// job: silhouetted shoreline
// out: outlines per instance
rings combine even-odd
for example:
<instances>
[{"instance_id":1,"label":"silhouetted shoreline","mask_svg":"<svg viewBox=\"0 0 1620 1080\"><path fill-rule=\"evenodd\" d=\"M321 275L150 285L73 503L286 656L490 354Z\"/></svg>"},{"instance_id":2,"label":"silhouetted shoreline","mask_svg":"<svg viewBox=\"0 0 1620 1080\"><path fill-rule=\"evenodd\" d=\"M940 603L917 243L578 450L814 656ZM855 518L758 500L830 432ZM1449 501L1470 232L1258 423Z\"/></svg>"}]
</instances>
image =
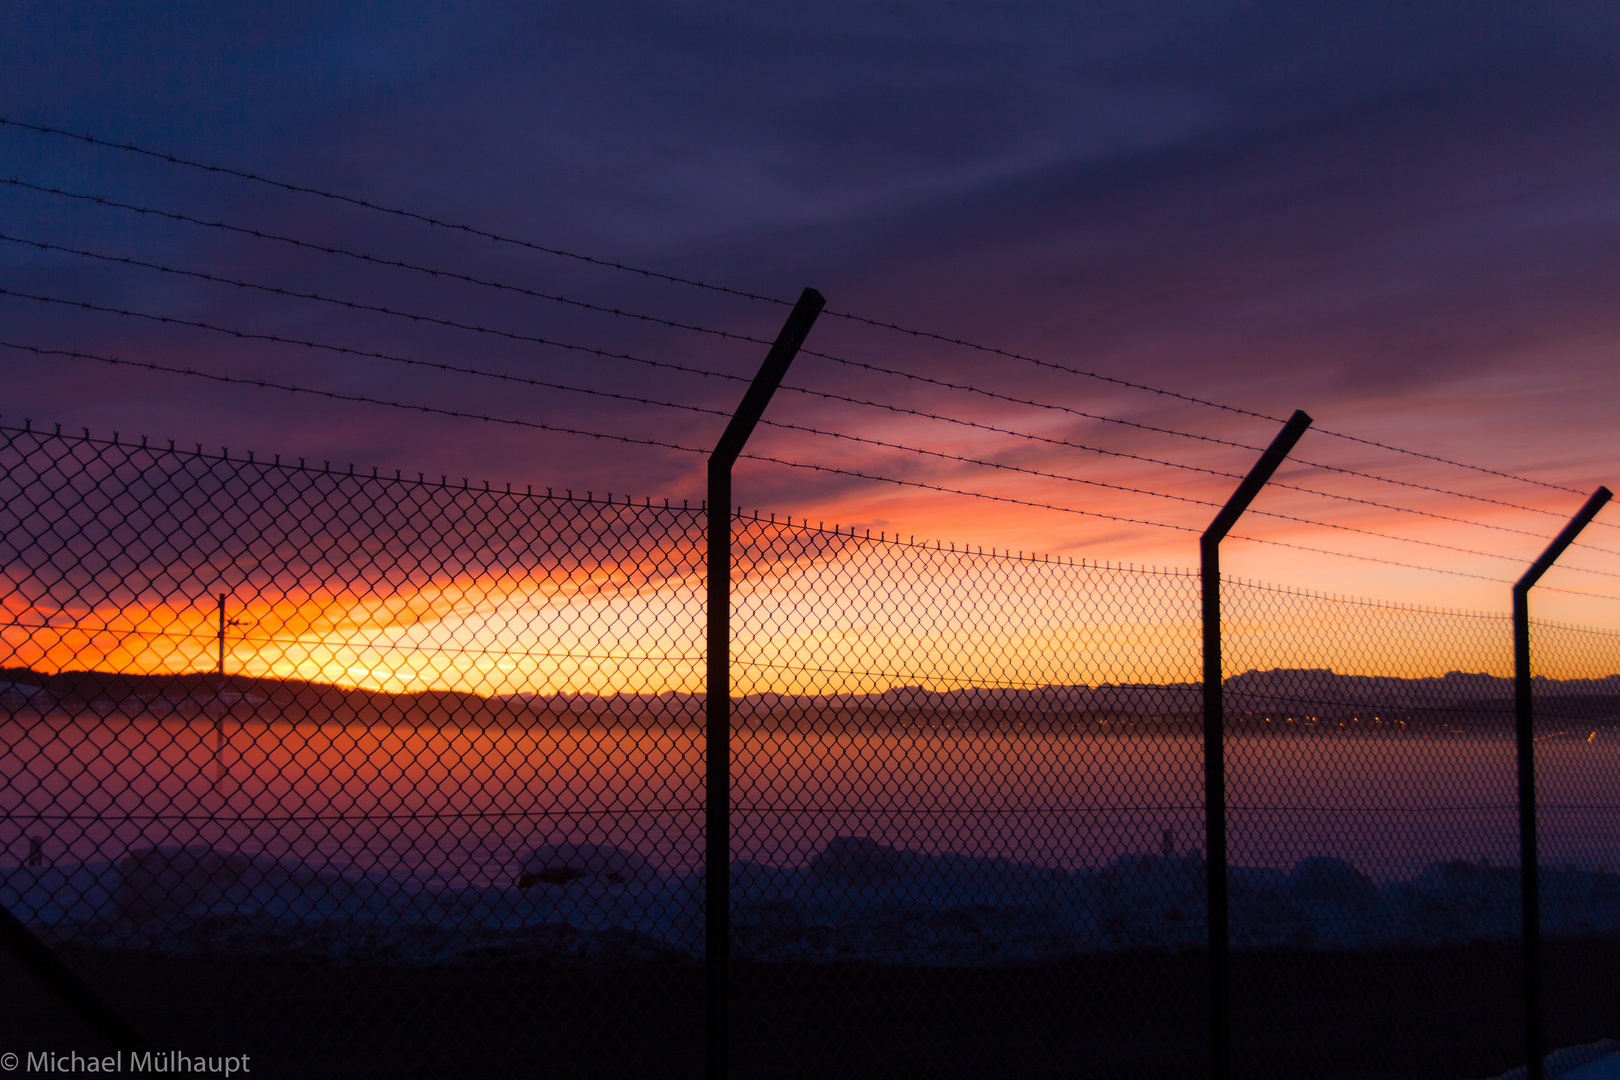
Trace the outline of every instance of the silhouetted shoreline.
<instances>
[{"instance_id":1,"label":"silhouetted shoreline","mask_svg":"<svg viewBox=\"0 0 1620 1080\"><path fill-rule=\"evenodd\" d=\"M705 695L685 692L592 694L579 693L492 695L446 690L393 693L293 679L198 673L137 675L87 671L45 674L26 669L0 669L0 718L28 724L47 717L176 719L219 718L289 724L322 723L458 727L547 726L702 727ZM1096 686L977 687L943 691L907 686L869 694L790 695L769 693L739 696L733 704L733 726L815 731L965 729L1160 734L1202 730L1202 689L1196 684L1104 684ZM1281 735L1296 733L1507 733L1513 725L1511 679L1455 673L1439 678L1407 679L1339 675L1321 670L1250 671L1225 680L1227 721ZM1620 675L1600 680L1536 680L1537 727L1550 731L1573 722L1599 730L1620 729Z\"/></svg>"}]
</instances>

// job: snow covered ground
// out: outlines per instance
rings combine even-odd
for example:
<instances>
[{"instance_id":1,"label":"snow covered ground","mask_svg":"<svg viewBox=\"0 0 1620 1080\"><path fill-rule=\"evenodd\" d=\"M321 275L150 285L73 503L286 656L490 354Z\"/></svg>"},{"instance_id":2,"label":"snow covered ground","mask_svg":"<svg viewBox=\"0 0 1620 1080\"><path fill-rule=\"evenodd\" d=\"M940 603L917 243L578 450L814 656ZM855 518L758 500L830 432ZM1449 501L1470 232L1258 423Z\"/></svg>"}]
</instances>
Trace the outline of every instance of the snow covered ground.
<instances>
[{"instance_id":1,"label":"snow covered ground","mask_svg":"<svg viewBox=\"0 0 1620 1080\"><path fill-rule=\"evenodd\" d=\"M1557 1050L1544 1058L1544 1075L1547 1080L1620 1080L1620 1044L1613 1039L1604 1039L1599 1042ZM1522 1066L1496 1077L1492 1080L1525 1080L1528 1071Z\"/></svg>"},{"instance_id":2,"label":"snow covered ground","mask_svg":"<svg viewBox=\"0 0 1620 1080\"><path fill-rule=\"evenodd\" d=\"M1588 1063L1574 1067L1566 1071L1556 1074L1556 1080L1620 1080L1620 1050L1613 1050ZM1549 1075L1548 1080L1555 1080L1555 1075ZM1613 1046L1613 1040L1606 1040Z\"/></svg>"},{"instance_id":3,"label":"snow covered ground","mask_svg":"<svg viewBox=\"0 0 1620 1080\"><path fill-rule=\"evenodd\" d=\"M602 845L553 843L525 851L502 886L466 887L202 847L137 849L114 861L0 867L0 901L49 941L173 954L425 963L529 959L565 962L689 960L703 954L704 878L667 876L633 851ZM837 837L802 867L734 863L734 950L741 956L774 961L860 960L921 965L1010 965L1077 954L1140 949L1197 950L1204 944L1204 867L1199 857L1129 855L1095 871L1068 871L992 858L917 853L857 837ZM1232 936L1236 947L1286 946L1323 949L1442 945L1515 939L1518 928L1518 871L1461 861L1435 863L1409 879L1377 882L1343 860L1311 857L1289 868L1233 867ZM1551 869L1543 871L1545 931L1550 937L1620 933L1620 873Z\"/></svg>"}]
</instances>

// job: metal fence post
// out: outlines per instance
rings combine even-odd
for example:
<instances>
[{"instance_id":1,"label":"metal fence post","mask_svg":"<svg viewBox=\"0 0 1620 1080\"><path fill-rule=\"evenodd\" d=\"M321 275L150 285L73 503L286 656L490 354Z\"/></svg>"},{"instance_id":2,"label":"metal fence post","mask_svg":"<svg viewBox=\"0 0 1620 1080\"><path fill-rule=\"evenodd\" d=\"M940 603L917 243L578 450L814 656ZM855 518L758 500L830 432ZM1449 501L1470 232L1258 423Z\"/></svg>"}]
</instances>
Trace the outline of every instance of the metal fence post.
<instances>
[{"instance_id":1,"label":"metal fence post","mask_svg":"<svg viewBox=\"0 0 1620 1080\"><path fill-rule=\"evenodd\" d=\"M1304 411L1296 410L1203 534L1200 541L1202 610L1207 902L1210 978L1211 1069L1212 1080L1227 1080L1231 1077L1227 845L1222 672L1219 544L1313 421Z\"/></svg>"},{"instance_id":2,"label":"metal fence post","mask_svg":"<svg viewBox=\"0 0 1620 1080\"><path fill-rule=\"evenodd\" d=\"M730 669L731 469L826 301L818 291L805 288L708 461L707 525L707 599L705 899L706 905L706 1071L711 1080L721 1080L728 1074L730 923L731 894L730 867Z\"/></svg>"},{"instance_id":3,"label":"metal fence post","mask_svg":"<svg viewBox=\"0 0 1620 1080\"><path fill-rule=\"evenodd\" d=\"M75 1013L98 1035L114 1048L131 1052L146 1052L151 1050L150 1044L4 905L0 905L0 937L7 952L21 967L52 992L59 1001Z\"/></svg>"},{"instance_id":4,"label":"metal fence post","mask_svg":"<svg viewBox=\"0 0 1620 1080\"><path fill-rule=\"evenodd\" d=\"M1613 494L1601 485L1512 588L1519 818L1525 1051L1527 1058L1527 1080L1543 1080L1544 1069L1542 1039L1539 890L1539 870L1528 599L1529 592Z\"/></svg>"}]
</instances>

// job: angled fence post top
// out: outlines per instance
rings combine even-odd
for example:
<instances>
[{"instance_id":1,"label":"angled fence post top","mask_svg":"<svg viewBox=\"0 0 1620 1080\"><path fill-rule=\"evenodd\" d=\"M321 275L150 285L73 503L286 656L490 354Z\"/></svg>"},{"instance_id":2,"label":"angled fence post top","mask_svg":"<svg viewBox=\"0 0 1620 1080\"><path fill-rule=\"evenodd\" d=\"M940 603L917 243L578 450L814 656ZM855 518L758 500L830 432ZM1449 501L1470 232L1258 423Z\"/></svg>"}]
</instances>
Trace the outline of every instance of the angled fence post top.
<instances>
[{"instance_id":1,"label":"angled fence post top","mask_svg":"<svg viewBox=\"0 0 1620 1080\"><path fill-rule=\"evenodd\" d=\"M1550 543L1546 550L1515 584L1514 593L1519 594L1528 592L1552 566L1578 535L1612 497L1612 492L1605 486L1600 486L1587 500L1580 510Z\"/></svg>"},{"instance_id":2,"label":"angled fence post top","mask_svg":"<svg viewBox=\"0 0 1620 1080\"><path fill-rule=\"evenodd\" d=\"M729 1075L729 980L731 917L731 713L730 644L732 481L731 470L826 302L817 290L805 288L708 459L707 554L705 792L706 1077L721 1080Z\"/></svg>"},{"instance_id":3,"label":"angled fence post top","mask_svg":"<svg viewBox=\"0 0 1620 1080\"><path fill-rule=\"evenodd\" d=\"M1203 534L1201 540L1204 545L1218 544L1225 536L1285 459L1314 420L1302 410L1296 410Z\"/></svg>"},{"instance_id":4,"label":"angled fence post top","mask_svg":"<svg viewBox=\"0 0 1620 1080\"><path fill-rule=\"evenodd\" d=\"M1210 994L1210 1074L1213 1080L1231 1080L1230 996L1226 808L1219 551L1220 543L1312 423L1312 418L1301 410L1296 410L1200 537L1200 565L1202 617L1202 683L1204 736L1206 883Z\"/></svg>"},{"instance_id":5,"label":"angled fence post top","mask_svg":"<svg viewBox=\"0 0 1620 1080\"><path fill-rule=\"evenodd\" d=\"M1613 495L1606 486L1600 486L1511 589L1517 758L1520 858L1523 1017L1527 1080L1543 1080L1545 1074L1542 1005L1541 934L1538 818L1529 605L1529 592Z\"/></svg>"},{"instance_id":6,"label":"angled fence post top","mask_svg":"<svg viewBox=\"0 0 1620 1080\"><path fill-rule=\"evenodd\" d=\"M709 459L711 469L718 467L728 469L733 465L826 302L824 297L815 289L806 287L803 291Z\"/></svg>"}]
</instances>

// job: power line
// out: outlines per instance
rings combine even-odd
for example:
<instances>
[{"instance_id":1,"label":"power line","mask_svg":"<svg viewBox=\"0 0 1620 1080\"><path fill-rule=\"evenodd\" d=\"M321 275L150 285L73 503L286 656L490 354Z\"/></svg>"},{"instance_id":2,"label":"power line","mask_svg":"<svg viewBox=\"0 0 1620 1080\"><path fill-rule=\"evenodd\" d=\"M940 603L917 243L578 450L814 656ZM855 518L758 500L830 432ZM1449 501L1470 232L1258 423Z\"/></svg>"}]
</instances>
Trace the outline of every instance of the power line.
<instances>
[{"instance_id":1,"label":"power line","mask_svg":"<svg viewBox=\"0 0 1620 1080\"><path fill-rule=\"evenodd\" d=\"M312 187L268 178L259 174L186 159L173 154L150 150L130 142L120 143L45 125L33 124L0 116L0 124L45 135L64 137L92 145L127 152L168 163L263 184L283 190L318 197L547 254L677 284L779 305L790 303L782 299L651 270L526 241L463 224L449 223L425 214ZM995 355L1231 413L1281 423L1279 418L1189 395L1032 357L1016 352L846 312L828 311L834 317ZM1324 435L1430 461L1532 485L1583 495L1581 490L1387 444L1323 428L1315 428Z\"/></svg>"},{"instance_id":2,"label":"power line","mask_svg":"<svg viewBox=\"0 0 1620 1080\"><path fill-rule=\"evenodd\" d=\"M229 638L233 646L243 645L318 648L343 648L357 651L390 652L433 652L505 657L516 656L555 659L602 660L642 662L702 663L703 655L647 655L540 650L520 648L498 649L468 645L431 645L419 643L385 642L334 635L323 638L312 638L297 634L289 636L257 636L246 633ZM210 646L217 641L217 631L202 626L193 631L131 628L123 629L107 624L71 623L32 623L17 619L0 621L1 626L32 630L56 630L94 636L162 638L206 643ZM452 612L466 617L466 612Z\"/></svg>"}]
</instances>

